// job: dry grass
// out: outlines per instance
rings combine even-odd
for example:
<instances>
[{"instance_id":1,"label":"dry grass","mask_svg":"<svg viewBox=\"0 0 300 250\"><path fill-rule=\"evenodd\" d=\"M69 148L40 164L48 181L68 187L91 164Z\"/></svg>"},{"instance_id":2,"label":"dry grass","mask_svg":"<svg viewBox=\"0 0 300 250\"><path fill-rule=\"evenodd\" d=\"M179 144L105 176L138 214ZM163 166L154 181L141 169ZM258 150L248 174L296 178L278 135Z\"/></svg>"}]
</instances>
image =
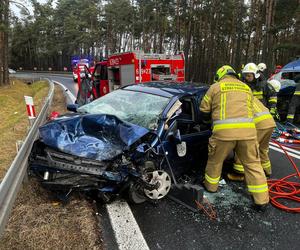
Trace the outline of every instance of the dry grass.
<instances>
[{"instance_id":1,"label":"dry grass","mask_svg":"<svg viewBox=\"0 0 300 250\"><path fill-rule=\"evenodd\" d=\"M66 204L62 204L56 201L51 193L41 187L35 179L30 178L28 183L23 186L18 196L4 234L1 239L0 250L13 249L91 249L97 250L102 248L100 233L95 215L95 209L93 204L88 202L85 198L78 195L72 196L71 200ZM65 113L65 105L63 91L56 85L54 98L52 106L52 110L61 113Z\"/></svg>"},{"instance_id":2,"label":"dry grass","mask_svg":"<svg viewBox=\"0 0 300 250\"><path fill-rule=\"evenodd\" d=\"M16 146L15 144L17 140L21 140L25 138L28 130L29 123L27 115L26 107L24 99L24 95L33 96L36 110L37 114L44 103L44 99L48 93L48 84L45 82L36 82L32 85L28 85L23 82L19 80L12 80L10 86L2 87L0 89L0 117L1 121L0 124L0 179L2 179L7 169L14 158L16 154Z\"/></svg>"},{"instance_id":3,"label":"dry grass","mask_svg":"<svg viewBox=\"0 0 300 250\"><path fill-rule=\"evenodd\" d=\"M55 85L55 91L52 104L51 111L55 111L61 114L65 113L67 112L65 100L64 94L62 90L59 86Z\"/></svg>"},{"instance_id":4,"label":"dry grass","mask_svg":"<svg viewBox=\"0 0 300 250\"><path fill-rule=\"evenodd\" d=\"M34 180L30 179L30 182L24 185L19 195L14 208L5 232L1 241L0 249L78 249L101 249L100 233L98 231L92 205L82 197L76 196L72 198L66 206L52 200L51 194L45 190Z\"/></svg>"}]
</instances>

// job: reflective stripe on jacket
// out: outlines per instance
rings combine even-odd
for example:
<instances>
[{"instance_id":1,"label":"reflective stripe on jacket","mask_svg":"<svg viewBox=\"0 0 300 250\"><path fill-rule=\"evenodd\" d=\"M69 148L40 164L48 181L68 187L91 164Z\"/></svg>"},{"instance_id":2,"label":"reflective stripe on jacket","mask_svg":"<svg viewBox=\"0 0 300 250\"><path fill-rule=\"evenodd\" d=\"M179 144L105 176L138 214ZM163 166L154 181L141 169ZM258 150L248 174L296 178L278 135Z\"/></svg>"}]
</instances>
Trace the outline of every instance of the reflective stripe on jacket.
<instances>
[{"instance_id":1,"label":"reflective stripe on jacket","mask_svg":"<svg viewBox=\"0 0 300 250\"><path fill-rule=\"evenodd\" d=\"M277 104L277 94L274 88L264 80L260 80L258 79L255 83L251 84L248 84L251 89L253 93L254 98L255 97L262 102L264 106L265 106L269 109L274 108L276 108Z\"/></svg>"},{"instance_id":2,"label":"reflective stripe on jacket","mask_svg":"<svg viewBox=\"0 0 300 250\"><path fill-rule=\"evenodd\" d=\"M292 98L289 103L289 108L287 118L288 119L292 121L293 121L295 116L296 116L295 122L298 123L300 120L299 108L300 106L300 83L297 83L296 85L296 89Z\"/></svg>"},{"instance_id":3,"label":"reflective stripe on jacket","mask_svg":"<svg viewBox=\"0 0 300 250\"><path fill-rule=\"evenodd\" d=\"M213 133L216 138L222 140L244 140L256 138L256 131L253 119L253 96L250 88L246 84L231 76L226 76L220 81L212 85L202 100L200 107L200 111L206 114L210 113L213 121Z\"/></svg>"},{"instance_id":4,"label":"reflective stripe on jacket","mask_svg":"<svg viewBox=\"0 0 300 250\"><path fill-rule=\"evenodd\" d=\"M277 127L274 120L268 109L267 109L255 96L253 100L254 118L254 122L257 129L265 129Z\"/></svg>"}]
</instances>

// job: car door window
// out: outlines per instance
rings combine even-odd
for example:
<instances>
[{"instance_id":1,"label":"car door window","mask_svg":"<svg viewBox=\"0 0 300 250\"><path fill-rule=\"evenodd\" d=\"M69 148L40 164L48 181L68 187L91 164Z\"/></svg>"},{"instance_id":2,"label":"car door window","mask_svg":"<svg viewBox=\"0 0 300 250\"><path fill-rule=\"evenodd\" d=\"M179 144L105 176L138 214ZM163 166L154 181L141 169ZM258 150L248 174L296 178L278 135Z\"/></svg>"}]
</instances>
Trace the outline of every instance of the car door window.
<instances>
[{"instance_id":1,"label":"car door window","mask_svg":"<svg viewBox=\"0 0 300 250\"><path fill-rule=\"evenodd\" d=\"M102 65L101 68L101 72L100 70L101 74L100 76L101 78L99 79L103 80L107 80L108 78L107 66L106 65Z\"/></svg>"}]
</instances>

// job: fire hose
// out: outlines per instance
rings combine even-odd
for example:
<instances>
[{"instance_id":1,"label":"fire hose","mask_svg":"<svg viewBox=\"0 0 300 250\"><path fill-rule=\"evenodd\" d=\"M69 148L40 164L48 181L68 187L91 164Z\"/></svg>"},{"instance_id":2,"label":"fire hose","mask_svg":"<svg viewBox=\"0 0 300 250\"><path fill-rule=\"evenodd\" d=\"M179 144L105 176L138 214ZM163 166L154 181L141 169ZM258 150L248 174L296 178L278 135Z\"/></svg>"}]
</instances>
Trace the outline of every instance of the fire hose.
<instances>
[{"instance_id":1,"label":"fire hose","mask_svg":"<svg viewBox=\"0 0 300 250\"><path fill-rule=\"evenodd\" d=\"M277 131L274 132L272 142L279 146L282 150L288 159L295 170L295 173L286 176L280 179L272 179L268 180L270 199L271 204L280 209L285 211L290 212L300 213L300 206L296 207L291 207L284 204L284 200L286 203L287 201L300 202L300 172L297 166L293 160L288 154L284 147L299 149L299 147L292 146L295 144L300 144L300 140L298 139L299 129L292 125L292 129L287 128L277 123ZM281 130L278 129L280 126Z\"/></svg>"}]
</instances>

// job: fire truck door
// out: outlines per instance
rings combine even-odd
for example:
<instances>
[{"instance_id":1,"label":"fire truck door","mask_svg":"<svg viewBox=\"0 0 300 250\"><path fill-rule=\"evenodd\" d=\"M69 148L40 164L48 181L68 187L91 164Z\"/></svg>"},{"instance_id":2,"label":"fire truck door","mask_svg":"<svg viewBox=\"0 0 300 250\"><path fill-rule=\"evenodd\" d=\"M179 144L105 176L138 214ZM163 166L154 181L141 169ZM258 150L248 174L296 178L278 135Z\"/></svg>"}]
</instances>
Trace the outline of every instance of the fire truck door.
<instances>
[{"instance_id":1,"label":"fire truck door","mask_svg":"<svg viewBox=\"0 0 300 250\"><path fill-rule=\"evenodd\" d=\"M109 88L109 92L113 91L119 88L120 86L120 70L119 66L115 67L112 67L108 68L108 80Z\"/></svg>"},{"instance_id":2,"label":"fire truck door","mask_svg":"<svg viewBox=\"0 0 300 250\"><path fill-rule=\"evenodd\" d=\"M121 86L124 86L135 83L135 66L134 64L130 64L128 65L121 65L120 69L121 74L120 78L121 84Z\"/></svg>"}]
</instances>

